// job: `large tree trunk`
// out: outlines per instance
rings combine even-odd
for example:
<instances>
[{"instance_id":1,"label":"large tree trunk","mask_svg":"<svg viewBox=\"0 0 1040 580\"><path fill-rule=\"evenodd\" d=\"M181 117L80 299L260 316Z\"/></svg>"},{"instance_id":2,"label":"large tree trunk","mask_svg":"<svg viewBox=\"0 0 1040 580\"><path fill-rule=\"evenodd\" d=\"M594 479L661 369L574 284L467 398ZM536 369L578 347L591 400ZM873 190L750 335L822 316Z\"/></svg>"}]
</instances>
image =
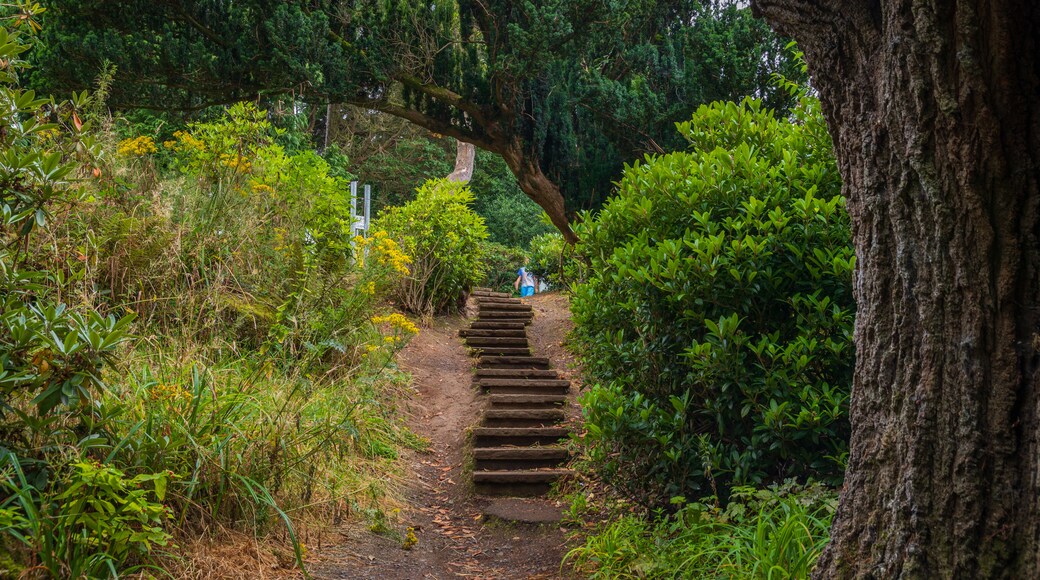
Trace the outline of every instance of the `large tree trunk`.
<instances>
[{"instance_id":1,"label":"large tree trunk","mask_svg":"<svg viewBox=\"0 0 1040 580\"><path fill-rule=\"evenodd\" d=\"M573 244L577 242L577 237L571 228L566 215L564 199L559 187L543 173L536 158L526 155L522 144L517 140L507 145L501 153L507 165L516 177L520 188L547 213L552 222L560 231L567 242Z\"/></svg>"},{"instance_id":2,"label":"large tree trunk","mask_svg":"<svg viewBox=\"0 0 1040 580\"><path fill-rule=\"evenodd\" d=\"M467 184L471 180L475 165L475 154L476 150L475 145L458 140L456 140L457 153L454 171L446 177L447 180Z\"/></svg>"},{"instance_id":3,"label":"large tree trunk","mask_svg":"<svg viewBox=\"0 0 1040 580\"><path fill-rule=\"evenodd\" d=\"M1040 578L1040 461L1037 382L1040 359L1040 96L1040 9L1034 0L947 1L935 0L754 0L753 7L780 31L798 40L824 104L845 183L857 257L856 372L850 409L853 432L846 480L829 546L817 569L816 577Z\"/></svg>"}]
</instances>

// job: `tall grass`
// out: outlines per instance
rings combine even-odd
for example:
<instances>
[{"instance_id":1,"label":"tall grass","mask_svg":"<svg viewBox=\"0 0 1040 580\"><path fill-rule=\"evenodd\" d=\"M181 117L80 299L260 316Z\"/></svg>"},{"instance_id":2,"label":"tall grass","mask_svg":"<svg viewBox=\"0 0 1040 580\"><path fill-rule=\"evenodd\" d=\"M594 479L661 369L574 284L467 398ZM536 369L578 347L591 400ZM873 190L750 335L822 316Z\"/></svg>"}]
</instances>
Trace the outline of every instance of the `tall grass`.
<instances>
[{"instance_id":1,"label":"tall grass","mask_svg":"<svg viewBox=\"0 0 1040 580\"><path fill-rule=\"evenodd\" d=\"M584 544L570 551L564 561L591 578L653 578L657 579L728 578L775 580L808 578L829 538L828 533L836 502L834 493L818 486L801 489L788 486L763 490L737 487L729 505L724 509L701 504L689 504L672 515L659 514L655 517L628 515L608 524L587 537Z\"/></svg>"}]
</instances>

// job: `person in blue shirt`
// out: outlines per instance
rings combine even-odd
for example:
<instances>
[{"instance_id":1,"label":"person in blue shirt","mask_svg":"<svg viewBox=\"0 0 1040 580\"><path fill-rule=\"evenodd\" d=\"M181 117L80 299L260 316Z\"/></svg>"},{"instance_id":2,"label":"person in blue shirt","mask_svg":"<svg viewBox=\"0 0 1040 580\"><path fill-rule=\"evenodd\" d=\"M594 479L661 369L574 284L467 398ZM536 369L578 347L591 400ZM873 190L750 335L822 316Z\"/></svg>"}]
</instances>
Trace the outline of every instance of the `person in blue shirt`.
<instances>
[{"instance_id":1,"label":"person in blue shirt","mask_svg":"<svg viewBox=\"0 0 1040 580\"><path fill-rule=\"evenodd\" d=\"M521 267L518 271L518 276L513 286L519 291L521 297L525 297L532 296L535 292L535 288L537 283L536 278L532 273L526 270L526 267Z\"/></svg>"}]
</instances>

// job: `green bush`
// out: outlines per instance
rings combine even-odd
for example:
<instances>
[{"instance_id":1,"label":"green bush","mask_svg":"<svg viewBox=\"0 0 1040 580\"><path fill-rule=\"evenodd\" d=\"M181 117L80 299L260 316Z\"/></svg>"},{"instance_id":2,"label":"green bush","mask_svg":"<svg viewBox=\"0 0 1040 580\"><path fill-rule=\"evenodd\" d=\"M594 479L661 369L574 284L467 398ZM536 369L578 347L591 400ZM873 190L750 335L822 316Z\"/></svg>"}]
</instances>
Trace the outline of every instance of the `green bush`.
<instances>
[{"instance_id":1,"label":"green bush","mask_svg":"<svg viewBox=\"0 0 1040 580\"><path fill-rule=\"evenodd\" d=\"M853 367L852 333L854 314L851 278L854 262L849 226L830 140L816 100L805 97L791 119L778 119L755 100L702 106L680 129L691 149L653 158L627 168L618 193L593 220L589 215L579 227L580 251L590 262L589 281L576 286L572 302L577 343L592 388L584 395L590 452L608 479L644 503L662 505L672 496L724 495L731 485L756 484L792 477L811 477L833 482L841 477L849 430L846 411Z\"/></svg>"},{"instance_id":2,"label":"green bush","mask_svg":"<svg viewBox=\"0 0 1040 580\"><path fill-rule=\"evenodd\" d=\"M778 488L760 489L747 487L735 488L731 500L725 508L697 503L687 505L674 514L651 519L643 516L629 515L613 521L586 538L584 544L570 551L566 558L580 572L592 579L641 578L654 579L725 578L774 580L808 578L828 539L828 532L837 502L836 493L818 485L802 488L787 485Z\"/></svg>"},{"instance_id":3,"label":"green bush","mask_svg":"<svg viewBox=\"0 0 1040 580\"><path fill-rule=\"evenodd\" d=\"M484 284L494 290L511 293L515 292L514 284L519 268L523 266L528 258L527 253L521 249L492 242L486 242L484 252L486 274Z\"/></svg>"},{"instance_id":4,"label":"green bush","mask_svg":"<svg viewBox=\"0 0 1040 580\"><path fill-rule=\"evenodd\" d=\"M552 288L565 288L574 283L584 280L586 275L584 262L578 258L574 247L566 243L559 232L540 234L530 241L530 269Z\"/></svg>"},{"instance_id":5,"label":"green bush","mask_svg":"<svg viewBox=\"0 0 1040 580\"><path fill-rule=\"evenodd\" d=\"M400 244L401 248L411 259L409 274L403 280L397 293L401 306L413 313L426 317L434 313L458 308L465 293L473 286L481 282L484 276L483 242L488 236L483 219L472 210L473 194L467 186L446 180L429 180L419 188L415 199L402 206L388 209L375 223L374 228L384 230Z\"/></svg>"}]
</instances>

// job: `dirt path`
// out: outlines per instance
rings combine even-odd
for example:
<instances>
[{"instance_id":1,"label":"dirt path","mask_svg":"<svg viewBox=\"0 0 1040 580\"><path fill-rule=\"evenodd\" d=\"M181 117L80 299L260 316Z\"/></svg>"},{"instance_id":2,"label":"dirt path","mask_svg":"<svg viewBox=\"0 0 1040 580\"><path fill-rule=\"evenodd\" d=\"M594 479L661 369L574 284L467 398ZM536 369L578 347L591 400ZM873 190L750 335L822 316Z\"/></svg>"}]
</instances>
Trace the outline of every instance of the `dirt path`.
<instances>
[{"instance_id":1,"label":"dirt path","mask_svg":"<svg viewBox=\"0 0 1040 580\"><path fill-rule=\"evenodd\" d=\"M414 528L417 542L410 550L403 549L401 539L371 533L364 525L342 530L343 542L324 550L310 567L312 576L323 579L369 578L395 580L435 578L542 579L561 578L560 562L566 549L564 532L557 525L508 523L483 516L489 500L471 495L464 468L466 430L478 422L484 403L482 396L471 386L473 362L458 337L458 330L469 323L462 317L438 319L432 327L424 330L401 352L399 363L402 369L412 372L416 394L410 428L431 440L431 452L409 456L414 483L408 491L408 508L403 509L395 529ZM530 298L536 315L529 332L535 353L550 357L562 374L571 375L567 367L571 359L561 345L570 326L566 297L549 293Z\"/></svg>"}]
</instances>

